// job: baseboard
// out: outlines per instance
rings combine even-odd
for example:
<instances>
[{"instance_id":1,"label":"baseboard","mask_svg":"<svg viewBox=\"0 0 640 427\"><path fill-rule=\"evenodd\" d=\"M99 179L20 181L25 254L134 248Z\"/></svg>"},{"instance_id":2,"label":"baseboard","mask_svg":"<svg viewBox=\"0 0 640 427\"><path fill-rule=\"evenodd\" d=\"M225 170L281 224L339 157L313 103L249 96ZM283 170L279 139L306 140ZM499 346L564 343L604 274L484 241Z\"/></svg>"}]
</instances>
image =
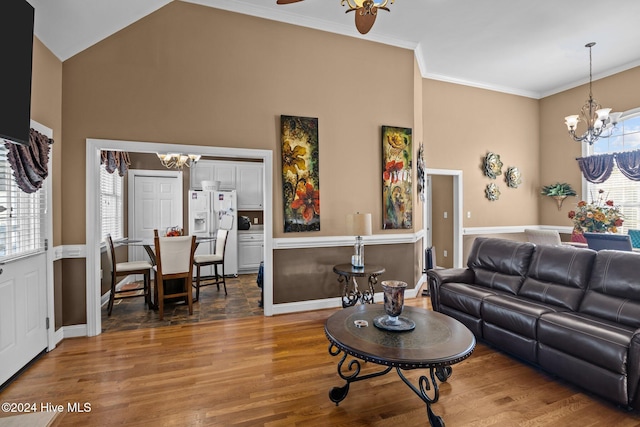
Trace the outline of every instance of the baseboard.
<instances>
[{"instance_id":1,"label":"baseboard","mask_svg":"<svg viewBox=\"0 0 640 427\"><path fill-rule=\"evenodd\" d=\"M64 338L64 328L62 327L60 328L54 332L54 336L53 337L54 343L49 348L49 350L51 350L57 346Z\"/></svg>"},{"instance_id":2,"label":"baseboard","mask_svg":"<svg viewBox=\"0 0 640 427\"><path fill-rule=\"evenodd\" d=\"M315 300L303 301L287 303L273 304L273 315L293 313L332 308L338 308L342 307L342 301L340 297L333 297L335 298L330 298ZM419 295L420 289L426 280L426 275L423 275L414 288L407 289L405 292L405 299L415 298ZM382 291L374 294L374 301L377 303L381 303L384 299Z\"/></svg>"},{"instance_id":3,"label":"baseboard","mask_svg":"<svg viewBox=\"0 0 640 427\"><path fill-rule=\"evenodd\" d=\"M85 337L88 335L87 324L80 324L78 325L74 325L64 326L61 328L63 331L63 335L64 339L70 338L81 337Z\"/></svg>"}]
</instances>

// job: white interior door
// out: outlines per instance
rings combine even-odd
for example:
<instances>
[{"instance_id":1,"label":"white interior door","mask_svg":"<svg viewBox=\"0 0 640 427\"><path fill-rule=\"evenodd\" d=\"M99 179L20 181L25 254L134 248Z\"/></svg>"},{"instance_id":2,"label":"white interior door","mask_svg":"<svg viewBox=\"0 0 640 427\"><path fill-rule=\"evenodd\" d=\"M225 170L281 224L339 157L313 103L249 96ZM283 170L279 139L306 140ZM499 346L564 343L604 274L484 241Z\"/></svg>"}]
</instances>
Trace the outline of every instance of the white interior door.
<instances>
[{"instance_id":1,"label":"white interior door","mask_svg":"<svg viewBox=\"0 0 640 427\"><path fill-rule=\"evenodd\" d=\"M154 229L158 229L161 235L169 227L178 227L183 228L183 198L182 171L154 171L130 170L129 181L129 238L136 239L152 239L154 235ZM143 248L130 246L132 253L129 254L131 260L149 260Z\"/></svg>"},{"instance_id":2,"label":"white interior door","mask_svg":"<svg viewBox=\"0 0 640 427\"><path fill-rule=\"evenodd\" d=\"M24 234L3 234L2 245L23 247L25 256L21 256L20 251L14 253L17 257L0 263L0 385L4 383L26 365L43 350L55 348L53 285L53 267L52 251L45 241L52 241L51 196L51 180L47 178L39 192L25 197L24 193L14 196L20 191L10 175L11 170L6 162L2 167L2 174L9 174L2 177L2 200L5 216L0 222L5 231L10 228L24 229ZM30 126L48 137L53 138L53 131L31 119ZM43 243L44 251L28 255L33 249L30 244L33 240ZM48 167L51 172L53 153L50 153ZM25 246L21 243L24 239L28 240ZM51 324L48 331L47 324L49 319ZM32 214L39 211L39 215Z\"/></svg>"},{"instance_id":3,"label":"white interior door","mask_svg":"<svg viewBox=\"0 0 640 427\"><path fill-rule=\"evenodd\" d=\"M46 266L46 254L42 253L37 255L5 264L0 266L0 384L4 383L41 352L47 348L47 340L46 315L47 311Z\"/></svg>"}]
</instances>

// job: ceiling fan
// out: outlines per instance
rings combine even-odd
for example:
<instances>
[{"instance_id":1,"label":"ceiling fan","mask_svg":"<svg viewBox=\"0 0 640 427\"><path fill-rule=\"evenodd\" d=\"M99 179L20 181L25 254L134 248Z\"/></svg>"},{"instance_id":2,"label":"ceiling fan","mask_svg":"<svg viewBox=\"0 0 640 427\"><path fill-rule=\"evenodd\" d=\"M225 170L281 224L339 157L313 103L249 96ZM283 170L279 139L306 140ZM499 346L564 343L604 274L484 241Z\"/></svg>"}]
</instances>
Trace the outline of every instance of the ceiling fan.
<instances>
[{"instance_id":1,"label":"ceiling fan","mask_svg":"<svg viewBox=\"0 0 640 427\"><path fill-rule=\"evenodd\" d=\"M361 34L367 34L370 30L375 22L377 15L377 11L380 9L389 12L391 11L386 7L389 2L389 0L341 0L341 3L344 7L346 3L349 7L346 13L355 11L355 23L356 27ZM304 0L277 0L276 4L289 4L298 2ZM390 0L392 4L395 0Z\"/></svg>"}]
</instances>

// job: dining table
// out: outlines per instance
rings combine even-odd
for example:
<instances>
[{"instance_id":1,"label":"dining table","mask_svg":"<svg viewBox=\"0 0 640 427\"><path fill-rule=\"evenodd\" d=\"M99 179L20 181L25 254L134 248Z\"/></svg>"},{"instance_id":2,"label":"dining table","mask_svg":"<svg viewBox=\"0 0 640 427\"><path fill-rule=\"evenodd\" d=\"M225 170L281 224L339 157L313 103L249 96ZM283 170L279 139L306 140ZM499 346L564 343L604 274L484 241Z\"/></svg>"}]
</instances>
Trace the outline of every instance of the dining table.
<instances>
[{"instance_id":1,"label":"dining table","mask_svg":"<svg viewBox=\"0 0 640 427\"><path fill-rule=\"evenodd\" d=\"M116 241L117 244L131 246L142 246L145 250L154 268L156 264L155 245L154 238L149 238L133 239L126 238ZM196 236L196 246L203 242L216 242L216 234L211 236ZM155 311L157 308L157 290L154 283L154 292L151 293L151 306ZM172 281L165 281L165 290L167 286L176 286L170 282Z\"/></svg>"},{"instance_id":2,"label":"dining table","mask_svg":"<svg viewBox=\"0 0 640 427\"><path fill-rule=\"evenodd\" d=\"M151 261L152 265L156 265L155 247L154 238L149 238L133 239L126 238L116 241L117 245L118 244L130 246L142 246L145 250ZM216 235L210 236L196 236L196 246L203 242L216 242Z\"/></svg>"}]
</instances>

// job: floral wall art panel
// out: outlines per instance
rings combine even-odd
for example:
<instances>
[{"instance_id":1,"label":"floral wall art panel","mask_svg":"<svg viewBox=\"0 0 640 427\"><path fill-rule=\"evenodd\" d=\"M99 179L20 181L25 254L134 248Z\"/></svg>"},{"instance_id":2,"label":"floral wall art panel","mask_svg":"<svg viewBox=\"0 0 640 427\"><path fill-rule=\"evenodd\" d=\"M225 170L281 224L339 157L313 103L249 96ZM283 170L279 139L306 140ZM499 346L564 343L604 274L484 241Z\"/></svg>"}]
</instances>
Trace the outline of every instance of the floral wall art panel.
<instances>
[{"instance_id":1,"label":"floral wall art panel","mask_svg":"<svg viewBox=\"0 0 640 427\"><path fill-rule=\"evenodd\" d=\"M412 227L412 183L411 179L412 171L412 130L408 128L382 126L382 149L383 171L383 229L408 229Z\"/></svg>"},{"instance_id":2,"label":"floral wall art panel","mask_svg":"<svg viewBox=\"0 0 640 427\"><path fill-rule=\"evenodd\" d=\"M282 170L283 184L284 224L284 232L304 232L320 230L320 203L318 153L318 118L311 118L281 115L281 124Z\"/></svg>"}]
</instances>

